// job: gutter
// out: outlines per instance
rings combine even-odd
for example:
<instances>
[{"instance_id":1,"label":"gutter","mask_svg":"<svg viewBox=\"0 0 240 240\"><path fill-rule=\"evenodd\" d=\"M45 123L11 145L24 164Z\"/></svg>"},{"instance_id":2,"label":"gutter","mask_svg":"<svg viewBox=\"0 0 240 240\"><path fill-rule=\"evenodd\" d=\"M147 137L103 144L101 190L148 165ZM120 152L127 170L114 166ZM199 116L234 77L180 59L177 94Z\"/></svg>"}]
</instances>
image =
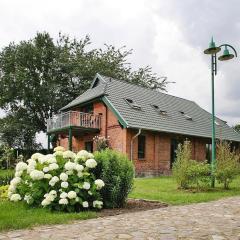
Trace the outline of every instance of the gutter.
<instances>
[{"instance_id":1,"label":"gutter","mask_svg":"<svg viewBox=\"0 0 240 240\"><path fill-rule=\"evenodd\" d=\"M138 133L132 137L130 147L130 159L132 163L133 161L133 143L134 139L140 135L142 130L143 129L139 129Z\"/></svg>"}]
</instances>

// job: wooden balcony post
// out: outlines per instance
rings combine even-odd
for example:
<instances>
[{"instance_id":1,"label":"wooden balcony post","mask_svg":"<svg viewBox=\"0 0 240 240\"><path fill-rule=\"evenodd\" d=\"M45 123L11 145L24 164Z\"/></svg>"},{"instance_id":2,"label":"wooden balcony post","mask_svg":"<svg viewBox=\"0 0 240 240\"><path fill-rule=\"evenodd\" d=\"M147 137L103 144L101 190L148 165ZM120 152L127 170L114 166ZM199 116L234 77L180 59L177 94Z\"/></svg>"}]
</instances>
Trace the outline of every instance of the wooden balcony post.
<instances>
[{"instance_id":1,"label":"wooden balcony post","mask_svg":"<svg viewBox=\"0 0 240 240\"><path fill-rule=\"evenodd\" d=\"M68 144L69 146L68 147L71 152L72 150L72 129L73 128L69 127L69 135Z\"/></svg>"}]
</instances>

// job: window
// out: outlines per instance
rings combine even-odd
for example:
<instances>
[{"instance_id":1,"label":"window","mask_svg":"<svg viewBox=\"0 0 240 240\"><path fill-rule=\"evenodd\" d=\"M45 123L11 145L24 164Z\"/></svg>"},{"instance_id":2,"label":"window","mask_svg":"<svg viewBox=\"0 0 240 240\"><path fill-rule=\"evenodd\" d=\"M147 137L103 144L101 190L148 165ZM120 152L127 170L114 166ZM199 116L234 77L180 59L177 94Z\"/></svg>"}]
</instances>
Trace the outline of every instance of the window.
<instances>
[{"instance_id":1,"label":"window","mask_svg":"<svg viewBox=\"0 0 240 240\"><path fill-rule=\"evenodd\" d=\"M179 111L185 118L187 120L193 120L193 118L189 115L187 114L183 111Z\"/></svg>"},{"instance_id":2,"label":"window","mask_svg":"<svg viewBox=\"0 0 240 240\"><path fill-rule=\"evenodd\" d=\"M87 141L89 142L85 142L85 150L89 152L93 152L93 141Z\"/></svg>"},{"instance_id":3,"label":"window","mask_svg":"<svg viewBox=\"0 0 240 240\"><path fill-rule=\"evenodd\" d=\"M164 116L167 116L167 111L159 109L159 106L155 105L151 105L154 109L155 111L156 109L156 113L157 111L160 115Z\"/></svg>"},{"instance_id":4,"label":"window","mask_svg":"<svg viewBox=\"0 0 240 240\"><path fill-rule=\"evenodd\" d=\"M87 113L93 113L93 104L89 104L87 105L82 107L81 110L82 112Z\"/></svg>"},{"instance_id":5,"label":"window","mask_svg":"<svg viewBox=\"0 0 240 240\"><path fill-rule=\"evenodd\" d=\"M145 150L146 136L142 135L141 135L139 136L138 137L138 158L140 159L144 159L145 157Z\"/></svg>"},{"instance_id":6,"label":"window","mask_svg":"<svg viewBox=\"0 0 240 240\"><path fill-rule=\"evenodd\" d=\"M136 104L132 99L127 98L125 99L128 104L134 109L138 110L142 110L140 105Z\"/></svg>"}]
</instances>

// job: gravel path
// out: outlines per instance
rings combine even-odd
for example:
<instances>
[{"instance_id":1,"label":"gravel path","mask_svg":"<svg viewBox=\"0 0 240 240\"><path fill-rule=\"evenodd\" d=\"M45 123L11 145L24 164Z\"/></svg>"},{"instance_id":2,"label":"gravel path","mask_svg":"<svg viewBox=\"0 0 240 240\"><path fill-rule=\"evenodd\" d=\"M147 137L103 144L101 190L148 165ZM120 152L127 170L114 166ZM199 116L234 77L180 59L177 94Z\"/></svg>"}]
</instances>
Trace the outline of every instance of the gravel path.
<instances>
[{"instance_id":1,"label":"gravel path","mask_svg":"<svg viewBox=\"0 0 240 240\"><path fill-rule=\"evenodd\" d=\"M222 240L227 239L236 240L240 240L240 197L233 197L211 202L182 206L175 206L139 212L123 214L121 215L81 221L76 221L71 224L61 225L42 226L29 230L21 230L6 232L0 234L0 240L11 239L17 240L24 239L53 239L59 240L63 239L96 240L102 240L106 239L110 240L119 239L150 240L160 239L163 240L188 240L192 239L213 240Z\"/></svg>"}]
</instances>

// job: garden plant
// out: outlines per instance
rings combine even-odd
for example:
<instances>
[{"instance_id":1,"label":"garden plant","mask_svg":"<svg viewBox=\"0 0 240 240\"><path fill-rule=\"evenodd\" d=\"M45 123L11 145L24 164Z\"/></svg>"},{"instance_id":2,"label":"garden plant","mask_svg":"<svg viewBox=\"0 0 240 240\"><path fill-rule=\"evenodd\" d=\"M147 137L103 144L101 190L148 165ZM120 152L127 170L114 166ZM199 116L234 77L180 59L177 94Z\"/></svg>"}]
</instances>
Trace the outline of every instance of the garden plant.
<instances>
[{"instance_id":1,"label":"garden plant","mask_svg":"<svg viewBox=\"0 0 240 240\"><path fill-rule=\"evenodd\" d=\"M235 152L235 150L231 151L231 148L230 143L226 142L220 142L217 146L217 154L216 169L215 176L219 183L223 184L224 188L228 189L230 184L233 180L235 178L240 174L240 170L239 157Z\"/></svg>"},{"instance_id":2,"label":"garden plant","mask_svg":"<svg viewBox=\"0 0 240 240\"><path fill-rule=\"evenodd\" d=\"M8 194L9 199L14 202L20 201L24 201L28 204L34 206L40 206L54 210L72 212L92 208L99 209L103 207L103 203L101 200L100 190L104 187L104 183L101 179L97 179L93 173L93 169L97 166L97 162L94 159L94 155L84 150L82 150L76 154L71 151L65 151L64 148L59 146L54 149L54 154L43 155L39 153L35 153L27 162L19 162L16 166L15 176L10 183Z\"/></svg>"}]
</instances>

